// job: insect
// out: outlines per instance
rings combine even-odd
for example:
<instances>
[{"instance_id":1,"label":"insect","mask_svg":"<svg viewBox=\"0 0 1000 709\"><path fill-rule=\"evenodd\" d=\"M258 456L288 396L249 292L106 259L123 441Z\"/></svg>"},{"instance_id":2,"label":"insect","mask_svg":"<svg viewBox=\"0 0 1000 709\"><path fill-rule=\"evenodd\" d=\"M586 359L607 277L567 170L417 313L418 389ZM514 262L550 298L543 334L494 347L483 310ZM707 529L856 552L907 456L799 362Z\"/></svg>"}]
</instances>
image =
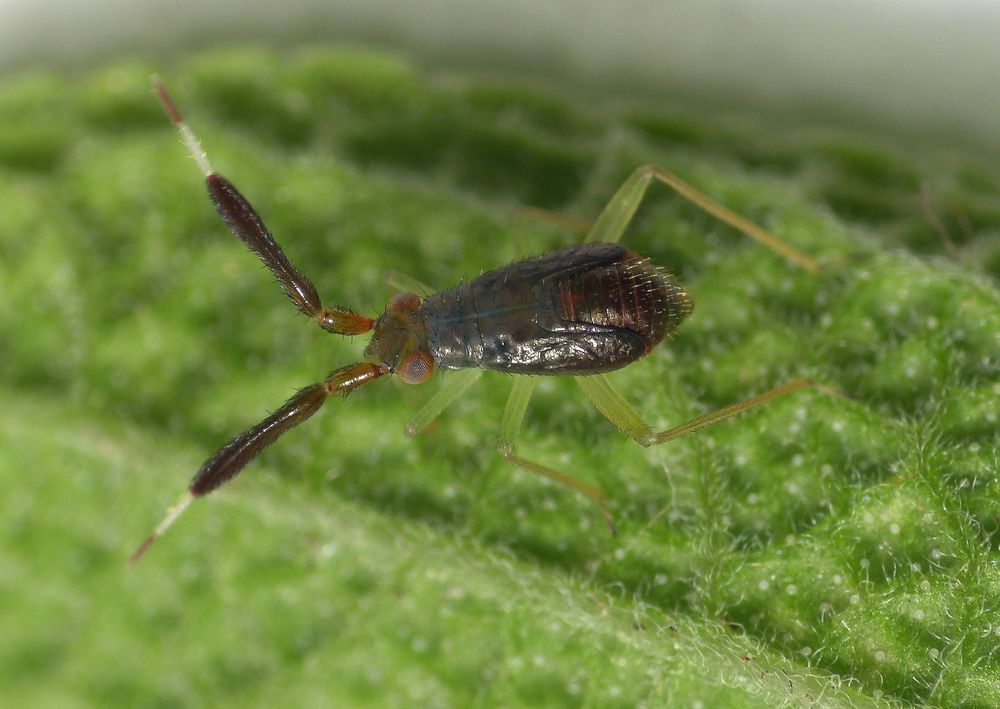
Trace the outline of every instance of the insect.
<instances>
[{"instance_id":1,"label":"insect","mask_svg":"<svg viewBox=\"0 0 1000 709\"><path fill-rule=\"evenodd\" d=\"M274 413L225 444L200 467L183 496L130 557L135 563L195 498L208 494L236 476L253 458L285 432L314 415L331 395L344 395L383 377L394 375L409 385L427 381L436 369L454 370L405 427L409 436L421 431L489 369L520 375L572 375L588 399L611 423L643 446L664 443L813 384L801 378L664 431L654 431L603 375L644 357L692 312L692 298L668 272L618 243L652 180L662 182L701 208L805 270L818 272L817 262L658 167L640 166L622 185L593 224L584 242L500 267L453 288L421 297L411 291L394 294L382 314L374 319L347 309L324 306L312 282L291 263L251 206L230 182L213 170L206 155L163 84L155 77L152 87L205 179L209 195L226 226L265 263L296 308L327 331L345 336L373 332L362 362L339 367L321 382L300 389ZM538 377L517 376L501 418L499 452L511 464L546 477L580 493L598 505L612 533L616 531L601 491L558 471L514 454L515 439Z\"/></svg>"}]
</instances>

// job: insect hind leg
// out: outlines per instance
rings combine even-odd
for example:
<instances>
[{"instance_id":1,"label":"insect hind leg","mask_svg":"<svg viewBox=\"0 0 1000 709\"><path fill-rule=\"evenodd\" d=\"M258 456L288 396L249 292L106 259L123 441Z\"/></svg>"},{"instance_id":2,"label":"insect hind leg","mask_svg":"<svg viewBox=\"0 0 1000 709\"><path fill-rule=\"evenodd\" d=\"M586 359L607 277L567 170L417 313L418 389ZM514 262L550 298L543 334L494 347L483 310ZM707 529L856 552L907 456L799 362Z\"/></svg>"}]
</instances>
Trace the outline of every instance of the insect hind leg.
<instances>
[{"instance_id":1,"label":"insect hind leg","mask_svg":"<svg viewBox=\"0 0 1000 709\"><path fill-rule=\"evenodd\" d=\"M621 431L644 446L660 444L691 433L805 388L812 388L831 395L841 395L837 390L804 378L794 380L751 397L695 418L664 431L655 431L610 383L604 375L587 376L574 379L595 408Z\"/></svg>"},{"instance_id":2,"label":"insect hind leg","mask_svg":"<svg viewBox=\"0 0 1000 709\"><path fill-rule=\"evenodd\" d=\"M617 243L621 238L645 195L647 188L654 179L666 185L683 197L714 217L738 230L789 261L806 270L814 273L820 270L815 259L799 251L762 228L707 196L673 174L655 165L645 165L635 169L613 196L592 226L584 241L591 242Z\"/></svg>"}]
</instances>

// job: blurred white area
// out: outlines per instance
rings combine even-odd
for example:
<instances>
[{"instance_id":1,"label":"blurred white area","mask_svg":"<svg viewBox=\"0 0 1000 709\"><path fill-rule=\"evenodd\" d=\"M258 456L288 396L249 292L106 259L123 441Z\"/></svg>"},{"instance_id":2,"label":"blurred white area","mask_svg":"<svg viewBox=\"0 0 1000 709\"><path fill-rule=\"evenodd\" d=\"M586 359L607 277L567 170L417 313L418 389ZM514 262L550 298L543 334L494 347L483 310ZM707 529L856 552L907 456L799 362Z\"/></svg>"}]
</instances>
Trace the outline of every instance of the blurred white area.
<instances>
[{"instance_id":1,"label":"blurred white area","mask_svg":"<svg viewBox=\"0 0 1000 709\"><path fill-rule=\"evenodd\" d=\"M129 54L166 56L186 49L242 39L288 46L300 41L351 40L400 49L419 61L463 67L529 70L544 82L571 82L589 90L678 99L700 106L757 112L789 123L866 124L887 132L1000 151L1000 0L843 0L837 3L802 0L658 1L474 0L284 0L273 3L177 0L0 0L0 73L28 66L79 66Z\"/></svg>"}]
</instances>

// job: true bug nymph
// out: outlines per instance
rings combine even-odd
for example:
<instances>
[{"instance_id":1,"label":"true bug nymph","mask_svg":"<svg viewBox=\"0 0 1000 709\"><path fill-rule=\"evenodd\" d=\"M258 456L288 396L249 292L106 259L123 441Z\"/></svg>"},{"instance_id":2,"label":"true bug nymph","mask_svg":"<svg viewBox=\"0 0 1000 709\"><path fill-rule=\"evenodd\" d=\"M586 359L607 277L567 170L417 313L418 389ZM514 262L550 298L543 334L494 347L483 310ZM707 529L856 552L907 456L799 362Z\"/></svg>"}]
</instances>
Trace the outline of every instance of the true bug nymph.
<instances>
[{"instance_id":1,"label":"true bug nymph","mask_svg":"<svg viewBox=\"0 0 1000 709\"><path fill-rule=\"evenodd\" d=\"M619 429L642 445L661 444L812 384L801 378L662 432L654 431L602 375L644 357L691 313L692 301L681 285L666 272L618 243L652 180L660 181L708 212L804 269L817 272L817 262L656 166L639 167L616 192L580 244L525 259L485 273L454 288L421 297L413 292L396 293L378 319L323 305L312 283L290 262L253 209L229 181L213 171L202 148L162 83L154 78L154 90L205 178L210 198L232 232L262 260L295 306L327 331L348 336L372 332L363 362L338 368L322 382L300 389L277 411L227 443L201 466L183 497L130 557L134 563L195 497L209 493L236 475L264 448L289 429L313 415L330 396L350 392L383 376L395 375L408 384L424 383L437 368L456 370L406 425L407 435L417 434L463 393L487 368L519 375L572 375L594 406ZM551 468L515 455L514 443L537 377L517 376L502 416L498 451L510 463L549 478L586 496L598 504L613 534L614 527L600 491Z\"/></svg>"}]
</instances>

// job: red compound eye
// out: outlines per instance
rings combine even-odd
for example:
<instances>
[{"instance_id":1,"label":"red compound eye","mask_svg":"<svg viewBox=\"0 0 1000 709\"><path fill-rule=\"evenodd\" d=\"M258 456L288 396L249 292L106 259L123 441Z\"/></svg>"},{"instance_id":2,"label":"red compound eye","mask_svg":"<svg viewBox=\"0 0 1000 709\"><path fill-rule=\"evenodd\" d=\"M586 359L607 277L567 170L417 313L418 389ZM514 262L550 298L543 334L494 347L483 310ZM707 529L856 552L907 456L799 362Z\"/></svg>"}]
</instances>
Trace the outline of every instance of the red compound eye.
<instances>
[{"instance_id":1,"label":"red compound eye","mask_svg":"<svg viewBox=\"0 0 1000 709\"><path fill-rule=\"evenodd\" d=\"M434 370L434 363L429 353L421 350L410 353L397 366L396 373L402 381L408 384L418 384L424 382L430 377Z\"/></svg>"},{"instance_id":2,"label":"red compound eye","mask_svg":"<svg viewBox=\"0 0 1000 709\"><path fill-rule=\"evenodd\" d=\"M413 293L406 292L395 294L389 301L386 307L387 311L414 311L420 306L420 297Z\"/></svg>"}]
</instances>

